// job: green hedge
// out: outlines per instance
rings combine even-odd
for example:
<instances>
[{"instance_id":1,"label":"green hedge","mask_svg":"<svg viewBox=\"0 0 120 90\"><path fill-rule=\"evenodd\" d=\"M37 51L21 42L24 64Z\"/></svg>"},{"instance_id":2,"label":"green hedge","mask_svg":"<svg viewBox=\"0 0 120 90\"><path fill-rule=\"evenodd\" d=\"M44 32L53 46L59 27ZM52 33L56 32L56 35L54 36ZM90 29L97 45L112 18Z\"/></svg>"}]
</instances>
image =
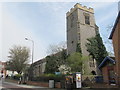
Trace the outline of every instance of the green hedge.
<instances>
[{"instance_id":1,"label":"green hedge","mask_svg":"<svg viewBox=\"0 0 120 90\"><path fill-rule=\"evenodd\" d=\"M60 81L65 79L65 76L63 75L59 75L49 74L46 74L42 75L38 76L40 77L35 77L31 80L36 81L48 82L50 80L54 80L56 82L60 82Z\"/></svg>"},{"instance_id":2,"label":"green hedge","mask_svg":"<svg viewBox=\"0 0 120 90\"><path fill-rule=\"evenodd\" d=\"M13 76L13 79L17 80L21 79L19 78L22 77L22 75L21 74L17 74Z\"/></svg>"}]
</instances>

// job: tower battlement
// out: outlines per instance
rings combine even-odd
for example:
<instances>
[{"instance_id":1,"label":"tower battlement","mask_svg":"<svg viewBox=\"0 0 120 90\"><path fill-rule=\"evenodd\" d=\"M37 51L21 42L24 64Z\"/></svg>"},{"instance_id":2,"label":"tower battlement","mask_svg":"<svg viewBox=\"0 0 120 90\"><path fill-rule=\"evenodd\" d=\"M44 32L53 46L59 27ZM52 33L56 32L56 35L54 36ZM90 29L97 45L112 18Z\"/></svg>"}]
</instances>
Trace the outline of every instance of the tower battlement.
<instances>
[{"instance_id":1,"label":"tower battlement","mask_svg":"<svg viewBox=\"0 0 120 90\"><path fill-rule=\"evenodd\" d=\"M74 11L77 9L81 9L88 12L94 13L93 7L92 9L91 7L87 8L86 6L82 6L82 5L78 3L74 5L74 8L71 8L70 11L69 11L65 14L68 16Z\"/></svg>"}]
</instances>

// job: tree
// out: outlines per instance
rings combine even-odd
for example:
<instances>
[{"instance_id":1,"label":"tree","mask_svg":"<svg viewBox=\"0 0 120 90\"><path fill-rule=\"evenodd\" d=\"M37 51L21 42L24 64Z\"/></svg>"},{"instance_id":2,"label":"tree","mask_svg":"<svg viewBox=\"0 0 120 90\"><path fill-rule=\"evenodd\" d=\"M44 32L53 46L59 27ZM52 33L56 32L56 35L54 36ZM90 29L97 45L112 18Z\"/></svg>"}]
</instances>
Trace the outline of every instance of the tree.
<instances>
[{"instance_id":1,"label":"tree","mask_svg":"<svg viewBox=\"0 0 120 90\"><path fill-rule=\"evenodd\" d=\"M89 53L89 55L91 55L93 59L96 57L96 53L98 53L95 51L98 51L98 47L96 38L94 37L87 39L88 41L87 45L86 43L87 50Z\"/></svg>"},{"instance_id":2,"label":"tree","mask_svg":"<svg viewBox=\"0 0 120 90\"><path fill-rule=\"evenodd\" d=\"M66 49L66 42L61 42L58 44L53 44L49 45L47 52L49 55L53 55L59 52L63 51L63 49Z\"/></svg>"},{"instance_id":3,"label":"tree","mask_svg":"<svg viewBox=\"0 0 120 90\"><path fill-rule=\"evenodd\" d=\"M50 45L49 49L50 55L46 57L46 65L45 72L47 73L51 73L58 72L59 71L59 67L62 65L65 65L67 56L66 52L65 43L60 43L62 44L54 45Z\"/></svg>"},{"instance_id":4,"label":"tree","mask_svg":"<svg viewBox=\"0 0 120 90\"><path fill-rule=\"evenodd\" d=\"M9 60L8 62L7 60L7 64L6 67L7 65L6 69L14 71L17 71L18 74L21 74L25 69L28 63L28 60L30 55L29 54L30 50L26 47L18 46L14 46L14 47L10 49L9 54L11 55L8 56Z\"/></svg>"},{"instance_id":5,"label":"tree","mask_svg":"<svg viewBox=\"0 0 120 90\"><path fill-rule=\"evenodd\" d=\"M46 64L45 73L53 73L53 74L57 71L58 71L57 58L53 55L51 56L47 56L46 59Z\"/></svg>"},{"instance_id":6,"label":"tree","mask_svg":"<svg viewBox=\"0 0 120 90\"><path fill-rule=\"evenodd\" d=\"M87 61L87 57L80 55L82 54L77 52L72 54L68 57L67 61L68 65L71 69L71 72L82 72L84 62L85 62L86 59Z\"/></svg>"},{"instance_id":7,"label":"tree","mask_svg":"<svg viewBox=\"0 0 120 90\"><path fill-rule=\"evenodd\" d=\"M47 56L46 59L46 65L45 72L48 73L52 73L60 71L59 70L59 68L60 66L65 64L66 62L67 55L66 54L66 50L62 49L64 50L53 55Z\"/></svg>"},{"instance_id":8,"label":"tree","mask_svg":"<svg viewBox=\"0 0 120 90\"><path fill-rule=\"evenodd\" d=\"M62 65L59 67L59 71L63 74L66 74L70 72L71 70L71 68L67 65Z\"/></svg>"},{"instance_id":9,"label":"tree","mask_svg":"<svg viewBox=\"0 0 120 90\"><path fill-rule=\"evenodd\" d=\"M77 52L82 53L80 43L77 43L76 53Z\"/></svg>"},{"instance_id":10,"label":"tree","mask_svg":"<svg viewBox=\"0 0 120 90\"><path fill-rule=\"evenodd\" d=\"M100 38L100 34L97 34L96 36L88 39L88 43L86 44L87 50L92 57L93 57L93 59L97 60L97 64L99 65L108 54L104 45L101 37Z\"/></svg>"},{"instance_id":11,"label":"tree","mask_svg":"<svg viewBox=\"0 0 120 90\"><path fill-rule=\"evenodd\" d=\"M103 33L105 34L103 35L105 39L104 38L104 43L105 43L107 47L108 55L114 57L114 51L113 47L112 40L108 39L108 37L109 37L111 32L113 28L113 25L111 24L107 26L107 31L106 29L107 33Z\"/></svg>"}]
</instances>

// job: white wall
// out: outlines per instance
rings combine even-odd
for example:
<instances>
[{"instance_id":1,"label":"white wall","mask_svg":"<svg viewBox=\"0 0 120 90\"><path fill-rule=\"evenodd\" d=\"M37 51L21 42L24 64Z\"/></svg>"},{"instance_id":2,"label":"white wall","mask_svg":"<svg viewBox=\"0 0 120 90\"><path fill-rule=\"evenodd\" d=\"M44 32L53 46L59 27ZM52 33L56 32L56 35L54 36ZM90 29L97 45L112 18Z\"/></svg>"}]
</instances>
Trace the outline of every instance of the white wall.
<instances>
[{"instance_id":1,"label":"white wall","mask_svg":"<svg viewBox=\"0 0 120 90\"><path fill-rule=\"evenodd\" d=\"M6 71L6 75L11 76L12 76L12 74L14 74L13 75L18 74L15 70L14 73L11 73L13 72L8 70Z\"/></svg>"}]
</instances>

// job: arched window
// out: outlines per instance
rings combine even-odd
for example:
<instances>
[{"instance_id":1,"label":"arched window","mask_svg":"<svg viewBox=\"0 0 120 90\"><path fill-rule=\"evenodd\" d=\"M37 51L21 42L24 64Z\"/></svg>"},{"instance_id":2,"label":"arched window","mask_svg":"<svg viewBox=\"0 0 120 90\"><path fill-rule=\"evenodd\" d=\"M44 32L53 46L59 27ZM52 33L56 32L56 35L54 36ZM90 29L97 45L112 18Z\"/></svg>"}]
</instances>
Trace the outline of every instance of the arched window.
<instances>
[{"instance_id":1,"label":"arched window","mask_svg":"<svg viewBox=\"0 0 120 90\"><path fill-rule=\"evenodd\" d=\"M93 69L93 71L91 71L92 75L96 75L96 73Z\"/></svg>"}]
</instances>

